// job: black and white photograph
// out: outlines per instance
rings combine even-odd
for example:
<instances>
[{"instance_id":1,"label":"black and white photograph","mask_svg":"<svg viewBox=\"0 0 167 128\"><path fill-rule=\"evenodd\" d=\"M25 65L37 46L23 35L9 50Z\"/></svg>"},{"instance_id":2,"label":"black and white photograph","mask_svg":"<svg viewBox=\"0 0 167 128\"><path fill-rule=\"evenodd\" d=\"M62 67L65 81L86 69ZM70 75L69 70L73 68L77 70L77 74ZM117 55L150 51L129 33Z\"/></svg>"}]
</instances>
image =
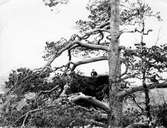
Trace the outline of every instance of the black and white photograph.
<instances>
[{"instance_id":1,"label":"black and white photograph","mask_svg":"<svg viewBox=\"0 0 167 128\"><path fill-rule=\"evenodd\" d=\"M167 128L167 28L167 0L0 0L0 128Z\"/></svg>"}]
</instances>

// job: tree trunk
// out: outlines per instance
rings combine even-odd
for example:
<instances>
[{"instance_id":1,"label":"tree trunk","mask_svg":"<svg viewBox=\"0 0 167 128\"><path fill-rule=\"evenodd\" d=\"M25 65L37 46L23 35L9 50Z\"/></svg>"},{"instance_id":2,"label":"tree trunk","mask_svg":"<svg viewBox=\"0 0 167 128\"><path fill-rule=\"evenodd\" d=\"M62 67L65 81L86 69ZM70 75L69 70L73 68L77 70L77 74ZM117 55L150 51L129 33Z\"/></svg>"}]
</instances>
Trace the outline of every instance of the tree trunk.
<instances>
[{"instance_id":1,"label":"tree trunk","mask_svg":"<svg viewBox=\"0 0 167 128\"><path fill-rule=\"evenodd\" d=\"M120 4L119 0L112 0L110 1L111 7L111 13L110 26L111 38L111 42L109 48L110 46L108 65L109 63L109 102L111 110L108 117L109 117L109 128L121 128L122 108L122 100L118 97L116 95L119 91L119 86L120 86L119 82L117 82L119 78L121 72L120 61L119 44L119 38L118 40L119 34L120 17L119 14L119 4Z\"/></svg>"}]
</instances>

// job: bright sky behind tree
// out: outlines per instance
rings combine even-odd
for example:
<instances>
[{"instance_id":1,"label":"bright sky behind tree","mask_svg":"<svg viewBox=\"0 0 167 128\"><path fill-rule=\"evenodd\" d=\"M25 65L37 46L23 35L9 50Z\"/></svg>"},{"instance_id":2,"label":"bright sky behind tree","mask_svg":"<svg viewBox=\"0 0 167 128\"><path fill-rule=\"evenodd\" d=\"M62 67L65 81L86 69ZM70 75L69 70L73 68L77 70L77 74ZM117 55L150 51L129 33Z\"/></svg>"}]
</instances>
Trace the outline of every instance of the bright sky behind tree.
<instances>
[{"instance_id":1,"label":"bright sky behind tree","mask_svg":"<svg viewBox=\"0 0 167 128\"><path fill-rule=\"evenodd\" d=\"M76 32L75 26L75 22L79 19L86 19L89 12L85 9L86 3L87 5L88 0L70 0L67 5L62 5L56 8L56 10L52 11L47 7L43 4L42 0L0 0L0 77L8 74L12 69L16 69L20 67L37 68L43 66L46 62L43 61L42 57L44 49L45 43L47 41L55 41L63 37L68 37L72 34ZM163 21L160 23L154 20L148 21L150 26L156 30L151 34L151 38L147 39L153 44L157 39L158 33L160 29L159 42L166 42L167 40L166 32L167 28L167 14L166 16L167 8L167 0L146 0L151 6L155 11L160 11ZM133 45L129 42L133 42L136 40L134 36L131 39L127 36L123 36L122 39L124 39L124 45L128 46ZM88 69L84 72L89 73L92 68L96 68L99 67L100 63L87 66L81 66L81 69L86 67ZM103 66L97 69L98 72L105 72L107 68ZM62 58L59 58L58 62L64 63L66 59ZM102 61L101 64L105 64Z\"/></svg>"}]
</instances>

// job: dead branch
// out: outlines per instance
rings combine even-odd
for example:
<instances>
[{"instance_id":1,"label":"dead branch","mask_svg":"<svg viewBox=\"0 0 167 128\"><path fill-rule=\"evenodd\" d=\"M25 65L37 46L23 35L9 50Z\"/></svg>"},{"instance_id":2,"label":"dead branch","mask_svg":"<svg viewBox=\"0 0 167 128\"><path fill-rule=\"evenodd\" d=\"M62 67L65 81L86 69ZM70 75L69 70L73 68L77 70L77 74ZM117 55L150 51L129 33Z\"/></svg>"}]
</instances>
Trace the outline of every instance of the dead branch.
<instances>
[{"instance_id":1,"label":"dead branch","mask_svg":"<svg viewBox=\"0 0 167 128\"><path fill-rule=\"evenodd\" d=\"M82 93L78 93L74 95L73 94L70 98L69 96L69 100L75 103L76 102L80 100L85 100L89 102L95 106L102 109L107 112L111 111L110 110L110 109L109 105L103 102L98 100L95 98L91 96L87 96Z\"/></svg>"}]
</instances>

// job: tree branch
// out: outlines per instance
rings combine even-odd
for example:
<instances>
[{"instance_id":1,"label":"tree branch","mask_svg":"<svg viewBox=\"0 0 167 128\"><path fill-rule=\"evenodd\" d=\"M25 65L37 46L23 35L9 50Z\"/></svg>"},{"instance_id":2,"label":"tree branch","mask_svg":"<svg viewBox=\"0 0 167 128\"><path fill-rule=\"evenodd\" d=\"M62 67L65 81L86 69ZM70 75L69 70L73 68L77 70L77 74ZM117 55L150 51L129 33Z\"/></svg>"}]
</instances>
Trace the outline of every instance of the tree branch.
<instances>
[{"instance_id":1,"label":"tree branch","mask_svg":"<svg viewBox=\"0 0 167 128\"><path fill-rule=\"evenodd\" d=\"M45 108L36 108L38 109L34 109L29 111L24 114L18 119L14 122L14 126L19 120L20 122L20 119L24 118L24 120L26 120L26 119L30 113L31 113L43 110ZM24 121L23 121L22 126L24 122ZM49 105L49 107L50 107L50 106Z\"/></svg>"},{"instance_id":2,"label":"tree branch","mask_svg":"<svg viewBox=\"0 0 167 128\"><path fill-rule=\"evenodd\" d=\"M108 58L107 56L99 56L101 57L90 58L86 59L76 62L72 63L73 65L72 70L71 68L72 71L75 70L76 67L80 65L94 62L105 60L109 59Z\"/></svg>"},{"instance_id":3,"label":"tree branch","mask_svg":"<svg viewBox=\"0 0 167 128\"><path fill-rule=\"evenodd\" d=\"M126 76L119 79L119 81L123 81L130 78L135 78L138 73L133 73L135 74L130 74Z\"/></svg>"},{"instance_id":4,"label":"tree branch","mask_svg":"<svg viewBox=\"0 0 167 128\"><path fill-rule=\"evenodd\" d=\"M134 87L120 92L120 94L119 92L117 96L122 97L124 97L133 93L140 91L144 91L144 87L142 86L138 86L136 87ZM147 85L148 90L149 89L160 88L167 88L167 82L162 82L164 83L155 83Z\"/></svg>"},{"instance_id":5,"label":"tree branch","mask_svg":"<svg viewBox=\"0 0 167 128\"><path fill-rule=\"evenodd\" d=\"M105 23L99 26L99 28L103 28L107 26L110 26L110 22L105 22Z\"/></svg>"},{"instance_id":6,"label":"tree branch","mask_svg":"<svg viewBox=\"0 0 167 128\"><path fill-rule=\"evenodd\" d=\"M74 44L78 44L83 47L89 48L90 49L99 50L103 50L108 51L109 50L107 46L105 46L93 44L84 43L80 41L76 41L75 43L74 41Z\"/></svg>"},{"instance_id":7,"label":"tree branch","mask_svg":"<svg viewBox=\"0 0 167 128\"><path fill-rule=\"evenodd\" d=\"M90 123L92 127L93 125L96 126L101 127L105 127L105 124L94 120L92 119L90 120L86 119L86 122Z\"/></svg>"},{"instance_id":8,"label":"tree branch","mask_svg":"<svg viewBox=\"0 0 167 128\"><path fill-rule=\"evenodd\" d=\"M74 95L73 94L70 98L69 96L69 100L75 103L76 102L80 100L85 100L89 102L95 106L102 109L107 112L111 111L110 110L110 109L109 105L103 102L98 100L95 98L91 96L87 96L82 93L78 93Z\"/></svg>"},{"instance_id":9,"label":"tree branch","mask_svg":"<svg viewBox=\"0 0 167 128\"><path fill-rule=\"evenodd\" d=\"M71 61L66 64L59 67L54 67L56 68L52 71L55 71L62 68L72 68L69 70L74 71L76 67L81 65L84 64L95 62L100 61L106 60L109 58L106 56L102 56L98 57L90 58L82 60L75 62L71 62ZM72 66L72 67L69 66L73 65Z\"/></svg>"},{"instance_id":10,"label":"tree branch","mask_svg":"<svg viewBox=\"0 0 167 128\"><path fill-rule=\"evenodd\" d=\"M150 29L148 30L147 31L143 33L143 35L147 35L154 30Z\"/></svg>"},{"instance_id":11,"label":"tree branch","mask_svg":"<svg viewBox=\"0 0 167 128\"><path fill-rule=\"evenodd\" d=\"M103 50L108 51L108 47L106 46L99 45L93 44L84 43L80 41L72 41L70 42L65 46L57 52L55 54L45 66L44 68L49 66L55 59L56 57L60 56L63 52L67 50L76 44L78 44L80 46L85 47L90 49L99 50Z\"/></svg>"},{"instance_id":12,"label":"tree branch","mask_svg":"<svg viewBox=\"0 0 167 128\"><path fill-rule=\"evenodd\" d=\"M134 30L124 30L120 31L120 34L129 33L134 33L139 32L137 33L142 33L142 30L138 30L136 27ZM143 35L147 35L154 30L150 29L148 30L147 31L143 33Z\"/></svg>"},{"instance_id":13,"label":"tree branch","mask_svg":"<svg viewBox=\"0 0 167 128\"><path fill-rule=\"evenodd\" d=\"M39 96L42 94L50 93L58 89L59 88L61 87L58 85L49 90L44 91L40 91L38 95Z\"/></svg>"},{"instance_id":14,"label":"tree branch","mask_svg":"<svg viewBox=\"0 0 167 128\"><path fill-rule=\"evenodd\" d=\"M139 102L138 104L134 95L130 95L130 97L138 108L140 109L143 114L144 110L139 104Z\"/></svg>"}]
</instances>

